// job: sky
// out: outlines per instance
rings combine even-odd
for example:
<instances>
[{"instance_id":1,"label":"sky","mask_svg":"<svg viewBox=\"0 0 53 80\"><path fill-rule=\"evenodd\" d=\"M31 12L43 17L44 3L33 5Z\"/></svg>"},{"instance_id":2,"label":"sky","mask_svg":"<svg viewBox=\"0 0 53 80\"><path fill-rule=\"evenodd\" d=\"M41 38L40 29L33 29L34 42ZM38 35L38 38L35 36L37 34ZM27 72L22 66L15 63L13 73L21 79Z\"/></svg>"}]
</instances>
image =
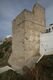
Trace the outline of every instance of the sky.
<instances>
[{"instance_id":1,"label":"sky","mask_svg":"<svg viewBox=\"0 0 53 80\"><path fill-rule=\"evenodd\" d=\"M33 5L35 4L37 0L0 0L0 40L4 38L5 36L13 34L12 33L12 21L22 10L26 8L26 9L31 10L32 10ZM52 23L53 23L53 0L39 0L38 3L40 3L44 8L45 6L45 9L46 13L45 11L46 18L46 24L48 25Z\"/></svg>"}]
</instances>

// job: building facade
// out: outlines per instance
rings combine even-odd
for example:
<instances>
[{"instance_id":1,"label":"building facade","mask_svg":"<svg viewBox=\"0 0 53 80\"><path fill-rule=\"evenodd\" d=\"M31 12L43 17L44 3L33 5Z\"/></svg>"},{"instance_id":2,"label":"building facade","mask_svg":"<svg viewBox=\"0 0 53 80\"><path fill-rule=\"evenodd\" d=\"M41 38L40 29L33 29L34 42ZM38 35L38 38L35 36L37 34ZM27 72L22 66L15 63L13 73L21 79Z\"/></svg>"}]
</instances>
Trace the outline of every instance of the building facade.
<instances>
[{"instance_id":1,"label":"building facade","mask_svg":"<svg viewBox=\"0 0 53 80\"><path fill-rule=\"evenodd\" d=\"M53 30L53 23L51 24L50 25L46 27L46 33L52 32Z\"/></svg>"},{"instance_id":2,"label":"building facade","mask_svg":"<svg viewBox=\"0 0 53 80\"><path fill-rule=\"evenodd\" d=\"M40 32L43 33L46 31L45 15L45 9L39 4L35 4L33 7L32 11L29 11L25 9L13 20L12 25L12 37L13 35L12 44L12 52L11 56L9 60L9 64L16 70L20 70L27 62L27 61L33 57L35 57L35 58L39 56L40 56L39 50L40 52L39 48L40 50Z\"/></svg>"}]
</instances>

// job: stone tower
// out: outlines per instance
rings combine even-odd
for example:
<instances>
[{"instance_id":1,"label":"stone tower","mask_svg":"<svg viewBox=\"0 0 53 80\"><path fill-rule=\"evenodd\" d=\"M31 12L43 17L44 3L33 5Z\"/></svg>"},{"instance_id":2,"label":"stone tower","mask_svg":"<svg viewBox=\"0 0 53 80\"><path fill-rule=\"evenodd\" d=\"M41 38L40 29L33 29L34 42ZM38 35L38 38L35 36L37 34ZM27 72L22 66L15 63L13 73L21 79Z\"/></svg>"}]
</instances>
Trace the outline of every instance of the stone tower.
<instances>
[{"instance_id":1,"label":"stone tower","mask_svg":"<svg viewBox=\"0 0 53 80\"><path fill-rule=\"evenodd\" d=\"M13 25L12 28L12 33L13 37L12 42L12 52L11 56L9 60L10 65L12 65L12 66L15 70L19 70L20 69L26 64L28 63L26 62L31 60L29 59L32 59L34 56L35 58L41 54L39 54L40 40L40 32L45 32L45 9L39 4L35 4L33 7L32 12L25 9L13 20L12 25Z\"/></svg>"}]
</instances>

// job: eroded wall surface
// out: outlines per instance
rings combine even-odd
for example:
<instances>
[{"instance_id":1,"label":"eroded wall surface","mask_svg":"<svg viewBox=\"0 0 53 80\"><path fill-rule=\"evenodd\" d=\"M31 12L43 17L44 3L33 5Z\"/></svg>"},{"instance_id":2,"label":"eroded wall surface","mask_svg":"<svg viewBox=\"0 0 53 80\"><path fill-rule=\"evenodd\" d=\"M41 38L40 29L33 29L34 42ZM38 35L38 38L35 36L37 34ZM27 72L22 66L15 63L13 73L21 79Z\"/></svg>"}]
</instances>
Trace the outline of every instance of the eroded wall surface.
<instances>
[{"instance_id":1,"label":"eroded wall surface","mask_svg":"<svg viewBox=\"0 0 53 80\"><path fill-rule=\"evenodd\" d=\"M35 7L34 5L32 12L27 10L25 10L20 14L13 20L12 33L13 37L12 41L13 39L12 44L12 54L9 60L9 62L15 70L19 70L20 69L27 63L28 59L30 59L33 57L36 57L40 55L39 50L40 52L39 48L40 50L40 32L45 32L45 10L46 9L42 8L43 7L38 4L37 3ZM32 60L28 60L30 61Z\"/></svg>"}]
</instances>

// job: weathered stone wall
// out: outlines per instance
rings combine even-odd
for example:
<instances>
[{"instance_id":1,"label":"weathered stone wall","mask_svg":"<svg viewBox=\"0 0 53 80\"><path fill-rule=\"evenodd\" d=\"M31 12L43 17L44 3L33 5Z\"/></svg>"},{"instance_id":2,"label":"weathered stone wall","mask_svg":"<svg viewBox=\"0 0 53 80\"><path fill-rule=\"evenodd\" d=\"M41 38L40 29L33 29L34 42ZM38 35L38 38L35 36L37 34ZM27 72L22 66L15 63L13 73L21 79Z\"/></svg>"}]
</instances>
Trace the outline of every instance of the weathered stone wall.
<instances>
[{"instance_id":1,"label":"weathered stone wall","mask_svg":"<svg viewBox=\"0 0 53 80\"><path fill-rule=\"evenodd\" d=\"M34 15L36 20L38 23L39 24L41 24L43 28L43 25L44 27L46 23L45 18L45 8L43 7L39 4L35 4L33 7L33 10L32 11Z\"/></svg>"},{"instance_id":2,"label":"weathered stone wall","mask_svg":"<svg viewBox=\"0 0 53 80\"><path fill-rule=\"evenodd\" d=\"M9 60L9 62L12 66L12 67L16 69L16 70L22 68L25 64L27 59L28 59L34 56L37 57L35 56L39 56L39 52L40 42L40 32L45 32L45 11L44 13L45 10L38 4L37 3L35 7L34 5L33 11L32 9L32 12L31 12L27 10L25 10L20 14L16 17L17 18L13 20L13 28L12 26L13 31L12 36L13 34L13 40L12 44L13 42L12 47L12 54Z\"/></svg>"},{"instance_id":3,"label":"weathered stone wall","mask_svg":"<svg viewBox=\"0 0 53 80\"><path fill-rule=\"evenodd\" d=\"M36 31L36 25L33 23L29 21L26 21L25 26L26 24L25 29L25 56L26 58L25 59L38 55L39 55L37 51L39 51L39 33L40 32Z\"/></svg>"},{"instance_id":4,"label":"weathered stone wall","mask_svg":"<svg viewBox=\"0 0 53 80\"><path fill-rule=\"evenodd\" d=\"M20 68L24 63L25 62L25 56L24 56L24 44L23 43L24 43L24 26L25 26L25 21L24 21L24 14L22 14L22 16L20 14L19 19L18 18L13 22L13 27L12 27L13 33L12 34L13 34L13 39L12 39L12 54L9 61L11 65L12 64L12 67L17 70L17 68ZM18 22L20 18L20 22ZM21 17L20 16L21 16ZM21 18L22 17L22 18ZM22 20L21 19L22 19ZM22 22L23 21L23 22ZM20 24L19 24L20 23Z\"/></svg>"}]
</instances>

